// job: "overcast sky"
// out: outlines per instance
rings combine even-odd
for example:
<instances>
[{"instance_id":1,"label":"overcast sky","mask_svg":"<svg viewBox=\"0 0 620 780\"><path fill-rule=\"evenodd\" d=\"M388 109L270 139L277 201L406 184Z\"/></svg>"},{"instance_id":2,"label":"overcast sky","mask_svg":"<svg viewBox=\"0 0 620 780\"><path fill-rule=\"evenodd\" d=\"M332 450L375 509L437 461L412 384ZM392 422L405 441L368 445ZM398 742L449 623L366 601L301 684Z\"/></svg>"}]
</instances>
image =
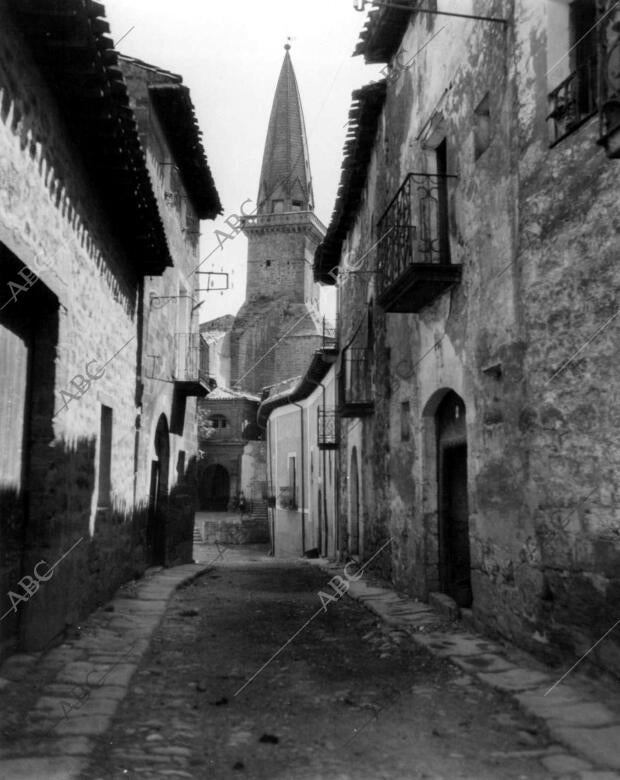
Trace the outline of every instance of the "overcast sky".
<instances>
[{"instance_id":1,"label":"overcast sky","mask_svg":"<svg viewBox=\"0 0 620 780\"><path fill-rule=\"evenodd\" d=\"M269 115L287 38L291 37L291 55L299 86L307 128L317 216L328 226L336 195L352 90L380 77L378 66L366 66L361 57L351 57L366 15L354 10L353 0L229 0L225 2L203 0L105 0L112 38L117 41L134 25L134 29L118 44L119 51L182 75L195 104L209 163L227 216L238 212L240 204L251 197L245 211L254 208ZM244 300L247 241L241 233L218 249L201 270L229 271L232 289L229 293L207 292L201 311L201 321L236 311ZM219 246L214 236L215 225L226 231L223 218L216 223L202 222L201 258Z\"/></svg>"}]
</instances>

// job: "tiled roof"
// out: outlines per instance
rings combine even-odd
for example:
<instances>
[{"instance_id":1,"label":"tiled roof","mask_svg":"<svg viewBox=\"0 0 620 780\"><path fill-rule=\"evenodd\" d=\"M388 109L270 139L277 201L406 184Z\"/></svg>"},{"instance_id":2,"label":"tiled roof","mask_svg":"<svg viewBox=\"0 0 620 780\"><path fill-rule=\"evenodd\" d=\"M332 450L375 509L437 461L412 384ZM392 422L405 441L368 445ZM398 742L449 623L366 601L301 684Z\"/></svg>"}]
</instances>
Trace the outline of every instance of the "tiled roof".
<instances>
[{"instance_id":1,"label":"tiled roof","mask_svg":"<svg viewBox=\"0 0 620 780\"><path fill-rule=\"evenodd\" d=\"M57 3L46 0L11 0L10 6L17 24L66 121L66 126L88 175L121 239L138 262L142 273L156 275L172 264L166 237L154 194L128 93L104 16L104 5L93 0L63 0Z\"/></svg>"},{"instance_id":2,"label":"tiled roof","mask_svg":"<svg viewBox=\"0 0 620 780\"><path fill-rule=\"evenodd\" d=\"M223 211L208 163L202 141L202 132L199 128L189 90L182 82L182 76L126 55L119 55L121 66L133 65L148 75L147 79L149 94L156 113L160 121L190 200L199 219L212 219Z\"/></svg>"},{"instance_id":3,"label":"tiled roof","mask_svg":"<svg viewBox=\"0 0 620 780\"><path fill-rule=\"evenodd\" d=\"M348 133L343 152L344 156L341 168L341 177L333 213L325 238L316 251L314 261L314 273L317 280L326 284L335 284L335 275L328 273L339 264L342 244L358 211L362 193L366 183L368 168L374 146L379 118L386 97L386 81L382 81L371 83L352 93L352 104L349 114Z\"/></svg>"},{"instance_id":4,"label":"tiled roof","mask_svg":"<svg viewBox=\"0 0 620 780\"><path fill-rule=\"evenodd\" d=\"M246 392L236 391L229 388L221 387L217 387L210 392L207 399L208 401L219 400L228 400L243 399L257 402L261 399L257 396Z\"/></svg>"},{"instance_id":5,"label":"tiled roof","mask_svg":"<svg viewBox=\"0 0 620 780\"><path fill-rule=\"evenodd\" d=\"M366 63L370 64L386 63L396 54L406 31L412 14L420 4L420 0L398 0L400 6L410 5L410 10L388 5L370 8L365 25L353 54L358 55L363 55Z\"/></svg>"}]
</instances>

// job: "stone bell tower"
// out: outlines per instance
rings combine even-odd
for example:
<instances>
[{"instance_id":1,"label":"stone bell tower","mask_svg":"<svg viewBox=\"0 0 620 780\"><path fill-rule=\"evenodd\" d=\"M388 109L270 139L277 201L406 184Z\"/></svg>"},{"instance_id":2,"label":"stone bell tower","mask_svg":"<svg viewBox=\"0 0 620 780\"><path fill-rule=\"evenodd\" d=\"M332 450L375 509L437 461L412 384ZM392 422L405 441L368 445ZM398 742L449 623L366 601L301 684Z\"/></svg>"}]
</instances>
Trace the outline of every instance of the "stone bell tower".
<instances>
[{"instance_id":1,"label":"stone bell tower","mask_svg":"<svg viewBox=\"0 0 620 780\"><path fill-rule=\"evenodd\" d=\"M312 264L315 251L325 234L325 228L314 212L314 202L306 133L299 91L290 55L290 47L287 43L270 116L259 183L256 215L244 219L243 230L248 239L248 258L246 299L235 320L231 335L231 383L233 387L257 393L262 388L303 373L307 369L312 355L321 345L321 329L318 308L319 291L313 277Z\"/></svg>"}]
</instances>

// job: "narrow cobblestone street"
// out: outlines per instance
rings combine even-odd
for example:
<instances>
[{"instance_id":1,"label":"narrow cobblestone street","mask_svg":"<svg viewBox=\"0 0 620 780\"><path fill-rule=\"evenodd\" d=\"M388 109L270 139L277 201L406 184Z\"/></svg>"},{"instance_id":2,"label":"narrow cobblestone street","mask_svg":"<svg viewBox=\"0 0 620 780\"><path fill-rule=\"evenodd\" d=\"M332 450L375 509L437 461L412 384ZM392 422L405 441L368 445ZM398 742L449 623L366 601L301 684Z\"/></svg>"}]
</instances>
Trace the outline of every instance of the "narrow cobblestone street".
<instances>
[{"instance_id":1,"label":"narrow cobblestone street","mask_svg":"<svg viewBox=\"0 0 620 780\"><path fill-rule=\"evenodd\" d=\"M35 653L14 655L0 667L3 708L0 780L115 780L119 778L278 778L296 780L357 780L427 778L432 780L553 777L562 780L613 780L618 777L617 737L620 708L613 688L576 672L547 698L544 691L558 679L556 671L519 652L471 632L438 609L400 595L368 571L350 583L346 598L329 600L331 577L346 574L324 560L272 559L263 545L226 547L195 544L195 565L150 570L145 577L122 586L114 598L68 634L60 645Z\"/></svg>"},{"instance_id":2,"label":"narrow cobblestone street","mask_svg":"<svg viewBox=\"0 0 620 780\"><path fill-rule=\"evenodd\" d=\"M358 780L381 778L548 778L536 758L546 754L547 741L532 722L526 722L512 703L463 674L447 661L434 658L416 646L404 632L386 627L362 607L346 597L319 615L236 697L235 692L318 610L320 590L325 590L329 575L306 564L277 562L254 554L244 561L239 551L227 551L211 570L177 591L109 731L99 743L82 780L171 777L332 778Z\"/></svg>"}]
</instances>

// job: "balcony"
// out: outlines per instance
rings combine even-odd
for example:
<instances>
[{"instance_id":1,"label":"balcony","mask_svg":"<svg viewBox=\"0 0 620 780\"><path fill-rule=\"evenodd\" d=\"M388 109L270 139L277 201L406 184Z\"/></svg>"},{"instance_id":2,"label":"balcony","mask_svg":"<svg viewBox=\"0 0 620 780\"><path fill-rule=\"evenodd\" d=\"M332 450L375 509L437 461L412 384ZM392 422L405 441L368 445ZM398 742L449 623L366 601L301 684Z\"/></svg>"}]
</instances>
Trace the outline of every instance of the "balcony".
<instances>
[{"instance_id":1,"label":"balcony","mask_svg":"<svg viewBox=\"0 0 620 780\"><path fill-rule=\"evenodd\" d=\"M601 27L598 39L599 45L600 90L599 105L600 136L598 143L604 147L609 158L620 159L620 8L614 0L602 0L599 8Z\"/></svg>"},{"instance_id":2,"label":"balcony","mask_svg":"<svg viewBox=\"0 0 620 780\"><path fill-rule=\"evenodd\" d=\"M371 366L368 349L364 348L348 347L343 352L342 356L341 371L339 377L339 403L338 410L341 417L349 418L366 416L372 414L374 410L374 403L372 391Z\"/></svg>"},{"instance_id":3,"label":"balcony","mask_svg":"<svg viewBox=\"0 0 620 780\"><path fill-rule=\"evenodd\" d=\"M200 333L175 333L175 362L174 379L175 393L185 397L193 396L200 397L206 396L210 388L209 382L205 375L205 365L201 366L200 343Z\"/></svg>"},{"instance_id":4,"label":"balcony","mask_svg":"<svg viewBox=\"0 0 620 780\"><path fill-rule=\"evenodd\" d=\"M339 427L338 422L339 418L336 410L332 410L318 409L318 446L319 450L337 449L339 444Z\"/></svg>"},{"instance_id":5,"label":"balcony","mask_svg":"<svg viewBox=\"0 0 620 780\"><path fill-rule=\"evenodd\" d=\"M597 82L597 57L592 57L577 68L549 94L550 111L547 118L550 122L551 146L555 145L575 130L596 113L598 105Z\"/></svg>"},{"instance_id":6,"label":"balcony","mask_svg":"<svg viewBox=\"0 0 620 780\"><path fill-rule=\"evenodd\" d=\"M428 305L461 279L461 266L450 264L448 212L448 187L450 179L457 178L448 174L409 173L377 224L377 233L380 238L378 245L378 302L387 312L416 313Z\"/></svg>"},{"instance_id":7,"label":"balcony","mask_svg":"<svg viewBox=\"0 0 620 780\"><path fill-rule=\"evenodd\" d=\"M336 324L331 322L324 317L322 321L322 351L327 355L333 355L335 360L338 351L337 340L337 328Z\"/></svg>"}]
</instances>

